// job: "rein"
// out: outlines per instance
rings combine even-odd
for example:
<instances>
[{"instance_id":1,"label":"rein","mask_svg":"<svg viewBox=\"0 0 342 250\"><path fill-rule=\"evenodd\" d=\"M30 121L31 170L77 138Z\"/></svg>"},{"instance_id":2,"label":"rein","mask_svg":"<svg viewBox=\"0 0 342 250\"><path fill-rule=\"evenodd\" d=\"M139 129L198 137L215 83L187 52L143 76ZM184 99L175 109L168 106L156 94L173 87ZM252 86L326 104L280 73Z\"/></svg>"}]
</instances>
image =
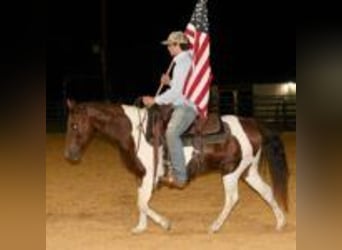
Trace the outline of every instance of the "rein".
<instances>
[{"instance_id":1,"label":"rein","mask_svg":"<svg viewBox=\"0 0 342 250\"><path fill-rule=\"evenodd\" d=\"M135 152L136 156L138 152L140 147L141 137L142 133L146 138L146 133L144 129L143 124L145 122L147 114L147 110L145 113L143 117L141 117L141 113L140 111L139 104L142 102L141 97L140 97L135 100L134 105L135 106L137 107L137 111L139 119L139 122L137 126L138 132L138 138L136 143Z\"/></svg>"},{"instance_id":2,"label":"rein","mask_svg":"<svg viewBox=\"0 0 342 250\"><path fill-rule=\"evenodd\" d=\"M146 137L146 132L143 126L147 116L148 111L146 109L146 111L142 117L139 106L140 105L138 105L141 99L142 98L138 98L134 103L134 104L137 108L138 118L139 118L139 122L137 126L138 132L138 136L136 144L137 145L135 149L135 155L137 156L140 146L142 135ZM153 132L153 164L154 168L153 175L153 184L156 177L156 176L159 158L158 155L158 143L157 139L159 138L159 132L157 128L157 133ZM152 129L154 131L155 131L153 127Z\"/></svg>"}]
</instances>

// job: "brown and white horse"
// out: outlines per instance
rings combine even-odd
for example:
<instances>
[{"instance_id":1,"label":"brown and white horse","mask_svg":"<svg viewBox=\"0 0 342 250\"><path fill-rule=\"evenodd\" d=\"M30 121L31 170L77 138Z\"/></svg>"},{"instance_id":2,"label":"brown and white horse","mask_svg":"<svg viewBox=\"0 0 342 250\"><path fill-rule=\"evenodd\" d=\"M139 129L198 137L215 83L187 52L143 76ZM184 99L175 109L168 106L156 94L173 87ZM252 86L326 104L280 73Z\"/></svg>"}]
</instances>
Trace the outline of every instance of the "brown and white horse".
<instances>
[{"instance_id":1,"label":"brown and white horse","mask_svg":"<svg viewBox=\"0 0 342 250\"><path fill-rule=\"evenodd\" d=\"M220 229L239 197L238 192L238 182L241 177L255 190L259 193L272 209L276 219L276 229L280 230L286 222L284 213L279 204L287 211L287 195L288 169L283 145L279 137L272 133L265 133L254 119L243 118L231 115L226 115L221 117L225 124L229 126L231 133L223 142L204 146L204 166L199 169L205 170L217 169L221 171L225 195L224 207L218 217L209 228L209 232L215 232ZM153 154L153 148L141 134L141 128L146 129L146 119L141 126L142 117L148 111L144 108L138 108L134 106L114 104L96 103L77 103L68 100L67 105L69 110L66 139L65 158L72 161L79 161L87 145L96 133L101 134L108 138L110 142L118 146L122 154L127 161L127 167L139 178L138 197L139 220L132 232L137 233L143 232L147 227L148 217L165 229L170 229L170 221L150 207L149 203L154 189L160 177L164 175L164 166L160 160L154 173ZM262 152L267 156L273 184L272 189L259 175L258 167ZM185 146L184 150L186 162L190 163L193 151L192 146ZM157 150L162 160L162 147Z\"/></svg>"}]
</instances>

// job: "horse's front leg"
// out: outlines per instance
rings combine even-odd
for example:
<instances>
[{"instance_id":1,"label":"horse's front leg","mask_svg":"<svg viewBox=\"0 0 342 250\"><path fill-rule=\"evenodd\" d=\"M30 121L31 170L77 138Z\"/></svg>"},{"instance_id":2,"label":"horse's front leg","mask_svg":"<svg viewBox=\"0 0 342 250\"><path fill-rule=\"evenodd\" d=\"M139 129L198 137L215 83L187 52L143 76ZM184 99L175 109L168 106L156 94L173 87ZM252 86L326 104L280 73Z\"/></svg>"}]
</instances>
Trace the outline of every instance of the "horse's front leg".
<instances>
[{"instance_id":1,"label":"horse's front leg","mask_svg":"<svg viewBox=\"0 0 342 250\"><path fill-rule=\"evenodd\" d=\"M138 198L137 203L139 211L139 215L138 224L132 229L132 233L137 234L142 232L146 230L147 226L147 216L148 202L150 198L148 198L146 183L144 188L143 180L142 183L140 187L138 189ZM149 196L151 197L151 193ZM147 205L143 205L144 204L145 204Z\"/></svg>"},{"instance_id":2,"label":"horse's front leg","mask_svg":"<svg viewBox=\"0 0 342 250\"><path fill-rule=\"evenodd\" d=\"M170 225L169 221L161 216L150 208L148 204L151 198L153 189L153 178L154 174L153 167L153 154L152 147L149 146L146 141L142 141L141 148L138 153L138 159L134 151L134 141L132 136L128 138L120 138L121 146L125 152L127 157L131 164L137 168L139 173L145 172L142 178L141 185L138 189L138 199L139 219L138 223L136 227L132 229L132 233L139 233L145 231L147 227L147 215L154 221L159 224L165 229L169 229ZM158 153L161 157L161 148ZM162 171L158 171L159 174Z\"/></svg>"},{"instance_id":3,"label":"horse's front leg","mask_svg":"<svg viewBox=\"0 0 342 250\"><path fill-rule=\"evenodd\" d=\"M138 189L138 199L139 219L138 223L136 227L132 229L132 233L140 233L146 230L147 226L147 217L149 217L156 223L162 226L165 230L169 230L171 227L170 221L159 214L149 207L149 202L152 196L153 186L153 168L146 169L146 173L142 180L141 185Z\"/></svg>"}]
</instances>

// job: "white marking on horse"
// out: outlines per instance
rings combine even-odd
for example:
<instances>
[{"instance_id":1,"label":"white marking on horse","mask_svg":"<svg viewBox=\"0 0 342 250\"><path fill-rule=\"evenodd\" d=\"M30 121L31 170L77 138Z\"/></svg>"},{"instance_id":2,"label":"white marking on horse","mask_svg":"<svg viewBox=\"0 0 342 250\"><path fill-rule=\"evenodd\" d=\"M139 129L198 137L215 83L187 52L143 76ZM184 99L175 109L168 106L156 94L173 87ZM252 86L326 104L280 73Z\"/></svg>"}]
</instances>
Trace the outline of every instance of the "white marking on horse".
<instances>
[{"instance_id":1,"label":"white marking on horse","mask_svg":"<svg viewBox=\"0 0 342 250\"><path fill-rule=\"evenodd\" d=\"M257 171L261 152L261 148L254 158L253 153L253 148L237 116L227 115L222 117L222 120L228 124L232 133L236 138L241 147L242 158L234 172L228 174L222 177L225 195L225 203L223 208L218 217L211 226L209 232L215 232L219 230L230 213L232 209L238 200L238 181L242 174L248 167L252 166L250 169L246 178L247 183L253 187L271 206L277 220L277 229L280 229L285 223L285 218L273 196L272 191L268 185L262 180ZM164 174L164 170L162 160L162 147L159 148L159 161L156 177L153 181L154 166L153 161L153 148L142 135L140 145L137 155L146 169L146 173L142 180L142 184L138 189L138 200L139 218L137 226L131 231L134 233L140 233L146 230L147 226L147 217L149 217L155 222L160 225L165 229L170 229L170 224L169 220L165 218L149 207L149 202L152 196L153 188L158 181L160 177ZM138 114L137 107L123 105L124 112L128 116L132 123L133 127L132 135L136 143L140 132L138 126L140 122ZM188 163L192 156L193 147L184 147L186 163ZM146 132L147 121L145 120L143 126ZM141 112L147 112L143 108Z\"/></svg>"}]
</instances>

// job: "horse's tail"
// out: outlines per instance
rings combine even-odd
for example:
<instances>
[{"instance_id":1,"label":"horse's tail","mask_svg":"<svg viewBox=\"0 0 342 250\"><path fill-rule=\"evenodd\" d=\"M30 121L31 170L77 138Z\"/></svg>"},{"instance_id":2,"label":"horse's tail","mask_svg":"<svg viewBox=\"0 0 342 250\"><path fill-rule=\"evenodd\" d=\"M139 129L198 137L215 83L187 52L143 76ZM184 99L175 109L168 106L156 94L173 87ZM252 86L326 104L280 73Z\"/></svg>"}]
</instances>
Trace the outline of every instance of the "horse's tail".
<instances>
[{"instance_id":1,"label":"horse's tail","mask_svg":"<svg viewBox=\"0 0 342 250\"><path fill-rule=\"evenodd\" d=\"M288 177L289 175L288 166L285 153L284 145L278 133L276 133L262 126L261 130L263 135L263 150L269 164L268 164L272 180L273 191L276 199L283 207L288 212Z\"/></svg>"}]
</instances>

